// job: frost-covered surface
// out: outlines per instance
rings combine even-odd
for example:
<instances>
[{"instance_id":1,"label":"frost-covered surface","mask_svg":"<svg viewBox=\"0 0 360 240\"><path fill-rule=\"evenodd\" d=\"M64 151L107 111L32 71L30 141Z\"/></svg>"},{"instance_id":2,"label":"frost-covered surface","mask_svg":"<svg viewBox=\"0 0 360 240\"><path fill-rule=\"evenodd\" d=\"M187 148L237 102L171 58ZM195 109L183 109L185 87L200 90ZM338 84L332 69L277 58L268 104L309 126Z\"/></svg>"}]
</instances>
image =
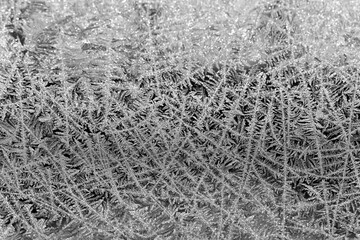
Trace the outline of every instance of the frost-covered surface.
<instances>
[{"instance_id":1,"label":"frost-covered surface","mask_svg":"<svg viewBox=\"0 0 360 240\"><path fill-rule=\"evenodd\" d=\"M249 6L239 1L163 1L92 1L65 1L19 1L14 6L11 0L1 6L0 70L0 197L1 239L206 239L344 239L355 239L360 232L359 220L360 117L358 53L360 44L357 14L354 3L347 1L348 9L339 1L290 1L262 2Z\"/></svg>"}]
</instances>

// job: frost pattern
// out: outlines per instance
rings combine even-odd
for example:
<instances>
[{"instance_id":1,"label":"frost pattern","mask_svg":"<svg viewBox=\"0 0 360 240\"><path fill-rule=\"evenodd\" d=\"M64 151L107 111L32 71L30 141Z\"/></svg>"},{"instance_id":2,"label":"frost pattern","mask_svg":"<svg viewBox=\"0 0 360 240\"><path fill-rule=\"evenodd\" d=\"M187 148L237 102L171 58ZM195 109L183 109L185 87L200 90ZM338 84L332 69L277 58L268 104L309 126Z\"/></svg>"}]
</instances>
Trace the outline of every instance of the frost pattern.
<instances>
[{"instance_id":1,"label":"frost pattern","mask_svg":"<svg viewBox=\"0 0 360 240\"><path fill-rule=\"evenodd\" d=\"M343 36L345 41L340 45L332 39L339 24L350 24L333 9L324 7L317 2L292 4L281 1L258 4L252 13L258 19L242 34L228 30L239 23L229 21L223 16L235 14L220 4L225 15L218 14L212 23L208 18L216 15L204 6L199 6L192 16L190 4L181 9L178 18L172 18L174 6L169 2L129 2L122 6L121 15L104 2L97 7L89 1L68 6L69 15L50 18L52 9L60 6L33 0L22 6L3 6L8 22L1 31L8 35L0 44L4 52L0 67L0 214L3 239L266 239L355 239L359 231L359 168L360 130L359 72L354 52L358 49L355 27ZM247 45L261 56L251 60L242 54ZM324 18L320 26L314 24L320 12ZM304 24L315 25L309 30L302 29ZM241 44L232 39L242 39ZM186 28L180 25L189 22Z\"/></svg>"}]
</instances>

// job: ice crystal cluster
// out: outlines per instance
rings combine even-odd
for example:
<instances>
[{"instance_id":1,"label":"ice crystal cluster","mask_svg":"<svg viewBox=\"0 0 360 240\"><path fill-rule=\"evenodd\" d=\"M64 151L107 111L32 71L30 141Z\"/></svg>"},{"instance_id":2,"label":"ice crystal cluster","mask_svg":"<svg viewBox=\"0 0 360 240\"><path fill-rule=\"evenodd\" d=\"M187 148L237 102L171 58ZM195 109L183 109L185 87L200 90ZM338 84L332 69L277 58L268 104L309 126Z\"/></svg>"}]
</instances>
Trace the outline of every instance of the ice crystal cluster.
<instances>
[{"instance_id":1,"label":"ice crystal cluster","mask_svg":"<svg viewBox=\"0 0 360 240\"><path fill-rule=\"evenodd\" d=\"M73 240L77 239L106 240L246 240L357 239L360 232L360 174L360 101L358 16L355 1L285 0L259 1L255 4L247 4L240 0L156 1L127 0L77 1L3 0L1 5L0 50L0 239L23 240Z\"/></svg>"}]
</instances>

